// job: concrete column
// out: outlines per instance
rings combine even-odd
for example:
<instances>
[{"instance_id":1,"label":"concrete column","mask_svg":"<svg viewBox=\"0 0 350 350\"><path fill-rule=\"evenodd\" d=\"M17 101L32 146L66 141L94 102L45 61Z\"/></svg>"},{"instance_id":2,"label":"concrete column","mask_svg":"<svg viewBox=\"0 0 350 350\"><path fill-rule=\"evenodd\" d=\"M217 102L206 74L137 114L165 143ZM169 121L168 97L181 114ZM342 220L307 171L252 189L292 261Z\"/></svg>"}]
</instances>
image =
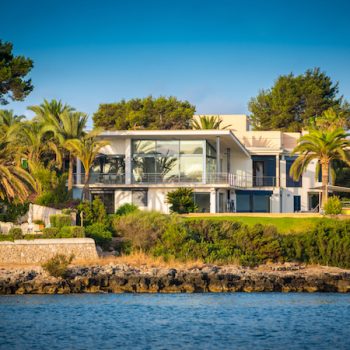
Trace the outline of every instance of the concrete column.
<instances>
[{"instance_id":1,"label":"concrete column","mask_svg":"<svg viewBox=\"0 0 350 350\"><path fill-rule=\"evenodd\" d=\"M131 184L132 182L132 148L131 139L126 139L125 142L125 184Z\"/></svg>"},{"instance_id":2,"label":"concrete column","mask_svg":"<svg viewBox=\"0 0 350 350\"><path fill-rule=\"evenodd\" d=\"M206 160L207 162L206 155L206 142L204 139L203 144L203 163L202 161L203 166L202 179L203 184L206 184L207 182L207 173ZM208 175L210 175L209 173Z\"/></svg>"},{"instance_id":3,"label":"concrete column","mask_svg":"<svg viewBox=\"0 0 350 350\"><path fill-rule=\"evenodd\" d=\"M286 163L285 156L282 155L280 162L280 171L279 169L280 177L280 187L285 188L286 186L287 173L286 172Z\"/></svg>"},{"instance_id":4,"label":"concrete column","mask_svg":"<svg viewBox=\"0 0 350 350\"><path fill-rule=\"evenodd\" d=\"M227 164L226 168L227 168L226 170L228 174L231 173L231 149L229 148L228 147L226 152L227 154Z\"/></svg>"},{"instance_id":5,"label":"concrete column","mask_svg":"<svg viewBox=\"0 0 350 350\"><path fill-rule=\"evenodd\" d=\"M280 187L280 159L279 155L276 155L276 181L275 185L276 187Z\"/></svg>"},{"instance_id":6,"label":"concrete column","mask_svg":"<svg viewBox=\"0 0 350 350\"><path fill-rule=\"evenodd\" d=\"M218 135L216 138L216 168L217 168L216 172L219 173L221 172L220 155L220 138Z\"/></svg>"},{"instance_id":7,"label":"concrete column","mask_svg":"<svg viewBox=\"0 0 350 350\"><path fill-rule=\"evenodd\" d=\"M76 161L76 184L79 185L81 184L81 180L82 174L81 176L82 170L81 164L82 165L80 160L77 156Z\"/></svg>"},{"instance_id":8,"label":"concrete column","mask_svg":"<svg viewBox=\"0 0 350 350\"><path fill-rule=\"evenodd\" d=\"M210 213L216 213L216 193L215 189L212 189L210 193Z\"/></svg>"}]
</instances>

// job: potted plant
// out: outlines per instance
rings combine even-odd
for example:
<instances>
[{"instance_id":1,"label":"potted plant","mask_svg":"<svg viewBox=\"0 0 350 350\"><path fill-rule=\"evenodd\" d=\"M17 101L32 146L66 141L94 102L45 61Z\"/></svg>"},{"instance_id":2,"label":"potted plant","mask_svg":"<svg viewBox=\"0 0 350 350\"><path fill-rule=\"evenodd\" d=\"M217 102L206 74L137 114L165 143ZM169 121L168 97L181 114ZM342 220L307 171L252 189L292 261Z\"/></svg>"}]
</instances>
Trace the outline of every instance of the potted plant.
<instances>
[{"instance_id":1,"label":"potted plant","mask_svg":"<svg viewBox=\"0 0 350 350\"><path fill-rule=\"evenodd\" d=\"M43 220L34 220L34 221L33 223L39 226L39 230L43 230L45 228L45 224Z\"/></svg>"}]
</instances>

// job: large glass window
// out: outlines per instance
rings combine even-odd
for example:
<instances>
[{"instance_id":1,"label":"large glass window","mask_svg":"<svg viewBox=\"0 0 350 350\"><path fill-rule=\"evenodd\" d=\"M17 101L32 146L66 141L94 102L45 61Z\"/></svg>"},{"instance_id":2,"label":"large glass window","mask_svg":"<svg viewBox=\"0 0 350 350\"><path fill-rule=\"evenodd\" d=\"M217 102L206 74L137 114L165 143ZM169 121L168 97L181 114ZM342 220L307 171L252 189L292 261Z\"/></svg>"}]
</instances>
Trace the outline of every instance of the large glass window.
<instances>
[{"instance_id":1,"label":"large glass window","mask_svg":"<svg viewBox=\"0 0 350 350\"><path fill-rule=\"evenodd\" d=\"M199 156L181 156L180 159L180 175L181 181L190 182L198 182L202 181L203 167L203 158Z\"/></svg>"},{"instance_id":2,"label":"large glass window","mask_svg":"<svg viewBox=\"0 0 350 350\"><path fill-rule=\"evenodd\" d=\"M210 194L208 193L196 193L195 191L194 196L194 201L198 209L197 210L198 212L203 213L209 213L210 211Z\"/></svg>"},{"instance_id":3,"label":"large glass window","mask_svg":"<svg viewBox=\"0 0 350 350\"><path fill-rule=\"evenodd\" d=\"M137 141L133 141L133 153L136 154L152 154L156 153L156 141L152 140L135 140Z\"/></svg>"},{"instance_id":4,"label":"large glass window","mask_svg":"<svg viewBox=\"0 0 350 350\"><path fill-rule=\"evenodd\" d=\"M298 181L294 181L293 177L291 176L290 175L290 169L295 159L295 158L290 157L286 157L286 186L289 187L302 187L302 177L301 175Z\"/></svg>"},{"instance_id":5,"label":"large glass window","mask_svg":"<svg viewBox=\"0 0 350 350\"><path fill-rule=\"evenodd\" d=\"M158 142L157 140L157 145L156 149L158 155L159 154L166 156L174 156L179 154L179 141L173 140L160 140Z\"/></svg>"},{"instance_id":6,"label":"large glass window","mask_svg":"<svg viewBox=\"0 0 350 350\"><path fill-rule=\"evenodd\" d=\"M133 157L132 168L134 181L139 182L176 182L180 181L187 182L199 182L203 181L203 151L204 141L200 140L134 140L132 148L133 150Z\"/></svg>"},{"instance_id":7,"label":"large glass window","mask_svg":"<svg viewBox=\"0 0 350 350\"><path fill-rule=\"evenodd\" d=\"M199 140L200 141L194 140L181 140L180 143L180 154L203 154L203 141Z\"/></svg>"},{"instance_id":8,"label":"large glass window","mask_svg":"<svg viewBox=\"0 0 350 350\"><path fill-rule=\"evenodd\" d=\"M123 155L108 156L106 155L99 155L95 160L91 169L91 173L92 175L97 174L111 174L124 175L125 173L125 156ZM83 171L83 166L82 169Z\"/></svg>"}]
</instances>

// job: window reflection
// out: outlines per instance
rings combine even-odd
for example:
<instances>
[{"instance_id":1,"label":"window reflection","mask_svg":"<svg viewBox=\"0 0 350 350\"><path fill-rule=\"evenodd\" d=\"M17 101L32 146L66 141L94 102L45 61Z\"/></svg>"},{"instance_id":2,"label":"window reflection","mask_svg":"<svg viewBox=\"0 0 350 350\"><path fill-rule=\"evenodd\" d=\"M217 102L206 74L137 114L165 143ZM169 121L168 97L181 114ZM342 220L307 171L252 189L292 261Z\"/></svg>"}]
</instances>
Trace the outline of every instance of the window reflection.
<instances>
[{"instance_id":1,"label":"window reflection","mask_svg":"<svg viewBox=\"0 0 350 350\"><path fill-rule=\"evenodd\" d=\"M132 172L134 181L139 182L154 182L154 183L166 181L170 182L174 181L191 182L203 182L203 170L204 162L207 162L207 172L215 172L216 162L215 153L215 148L210 144L210 150L203 156L203 147L206 141L200 140L133 140L132 150L133 150ZM206 160L202 157L206 156Z\"/></svg>"},{"instance_id":2,"label":"window reflection","mask_svg":"<svg viewBox=\"0 0 350 350\"><path fill-rule=\"evenodd\" d=\"M133 153L136 154L149 154L156 153L156 141L152 140L137 140L133 141Z\"/></svg>"},{"instance_id":3,"label":"window reflection","mask_svg":"<svg viewBox=\"0 0 350 350\"><path fill-rule=\"evenodd\" d=\"M179 141L175 140L163 141L162 139L161 141L157 141L156 146L156 153L159 154L166 156L171 156L178 155L179 153Z\"/></svg>"},{"instance_id":4,"label":"window reflection","mask_svg":"<svg viewBox=\"0 0 350 350\"><path fill-rule=\"evenodd\" d=\"M203 154L203 141L191 140L189 141L185 140L181 140L180 143L180 154Z\"/></svg>"}]
</instances>

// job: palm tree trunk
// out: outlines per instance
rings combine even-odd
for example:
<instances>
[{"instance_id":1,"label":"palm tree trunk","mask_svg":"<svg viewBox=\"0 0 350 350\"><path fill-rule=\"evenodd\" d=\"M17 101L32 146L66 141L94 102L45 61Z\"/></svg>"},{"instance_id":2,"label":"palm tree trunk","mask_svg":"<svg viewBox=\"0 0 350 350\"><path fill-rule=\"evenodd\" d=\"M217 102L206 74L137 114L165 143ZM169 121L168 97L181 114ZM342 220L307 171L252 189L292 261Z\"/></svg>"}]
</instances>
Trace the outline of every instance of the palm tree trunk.
<instances>
[{"instance_id":1,"label":"palm tree trunk","mask_svg":"<svg viewBox=\"0 0 350 350\"><path fill-rule=\"evenodd\" d=\"M71 191L73 187L73 175L74 157L73 155L70 151L69 156L69 163L68 180L68 191Z\"/></svg>"},{"instance_id":2,"label":"palm tree trunk","mask_svg":"<svg viewBox=\"0 0 350 350\"><path fill-rule=\"evenodd\" d=\"M329 162L327 161L322 163L322 195L321 208L323 209L326 202L327 202L328 198L328 192L329 174Z\"/></svg>"},{"instance_id":3,"label":"palm tree trunk","mask_svg":"<svg viewBox=\"0 0 350 350\"><path fill-rule=\"evenodd\" d=\"M85 172L84 183L83 191L82 195L82 199L84 200L88 200L89 198L89 180L90 174L89 170Z\"/></svg>"}]
</instances>

